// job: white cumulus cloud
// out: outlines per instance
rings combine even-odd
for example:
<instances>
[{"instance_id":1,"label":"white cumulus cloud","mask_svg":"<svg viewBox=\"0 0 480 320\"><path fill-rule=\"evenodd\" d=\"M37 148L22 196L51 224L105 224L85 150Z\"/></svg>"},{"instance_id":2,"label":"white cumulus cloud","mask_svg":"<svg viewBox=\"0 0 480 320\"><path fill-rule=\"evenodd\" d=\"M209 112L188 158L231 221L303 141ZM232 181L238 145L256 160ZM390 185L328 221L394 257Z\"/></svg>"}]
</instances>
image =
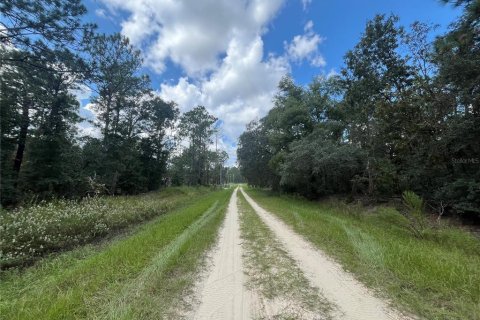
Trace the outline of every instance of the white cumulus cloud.
<instances>
[{"instance_id":1,"label":"white cumulus cloud","mask_svg":"<svg viewBox=\"0 0 480 320\"><path fill-rule=\"evenodd\" d=\"M159 73L164 71L166 61L171 61L181 66L188 75L197 75L216 69L218 65L218 57L224 53L232 39L249 39L265 32L268 24L277 13L285 0L272 0L268 1L258 0L245 1L241 0L201 0L184 1L164 0L138 0L134 1L116 0L102 0L110 10L122 10L130 13L127 19L122 22L122 33L129 37L133 44L141 45L144 50L147 64Z\"/></svg>"},{"instance_id":2,"label":"white cumulus cloud","mask_svg":"<svg viewBox=\"0 0 480 320\"><path fill-rule=\"evenodd\" d=\"M101 0L112 14L121 11L127 14L121 23L122 33L130 38L132 43L142 49L146 66L160 74L165 71L167 64L172 63L180 67L183 73L177 80L162 83L157 93L166 101L175 101L183 112L190 110L197 105L204 105L213 115L222 120L222 144L231 156L230 163L234 160L235 143L247 123L265 115L272 106L272 100L281 77L290 71L290 61L308 60L312 65L324 66L325 62L317 49L323 38L313 32L313 23L309 22L305 28L305 34L294 38L291 44L285 46L285 53L273 54L265 51L262 38L269 30L269 26L284 4L285 0L187 0L183 1L169 0ZM305 6L311 2L303 0Z\"/></svg>"},{"instance_id":3,"label":"white cumulus cloud","mask_svg":"<svg viewBox=\"0 0 480 320\"><path fill-rule=\"evenodd\" d=\"M232 40L227 50L225 58L221 62L220 67L207 78L197 80L181 77L176 84L163 83L160 88L160 94L163 99L176 101L182 111L187 111L198 105L203 105L212 113L224 122L223 130L231 139L236 139L245 128L245 124L264 115L272 106L272 98L275 93L278 83L282 76L289 71L289 64L284 58L271 55L263 60L263 42L259 36L247 44L239 43L237 39Z\"/></svg>"},{"instance_id":4,"label":"white cumulus cloud","mask_svg":"<svg viewBox=\"0 0 480 320\"><path fill-rule=\"evenodd\" d=\"M296 35L290 43L286 42L284 44L286 52L288 56L291 60L295 62L300 63L305 60L309 61L312 66L320 67L324 67L326 64L326 62L322 55L319 52L319 46L324 40L321 36L314 32L313 27L313 21L308 21L304 28L305 33L301 35Z\"/></svg>"}]
</instances>

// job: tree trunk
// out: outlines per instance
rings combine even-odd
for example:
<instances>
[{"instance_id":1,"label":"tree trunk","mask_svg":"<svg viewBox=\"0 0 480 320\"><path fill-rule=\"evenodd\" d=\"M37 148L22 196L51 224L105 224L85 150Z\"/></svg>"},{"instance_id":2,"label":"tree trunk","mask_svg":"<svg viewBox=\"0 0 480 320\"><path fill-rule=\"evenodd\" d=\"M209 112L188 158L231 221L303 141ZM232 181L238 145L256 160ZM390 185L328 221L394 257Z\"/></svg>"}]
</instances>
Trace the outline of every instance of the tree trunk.
<instances>
[{"instance_id":1,"label":"tree trunk","mask_svg":"<svg viewBox=\"0 0 480 320\"><path fill-rule=\"evenodd\" d=\"M374 189L374 184L371 164L370 159L370 157L367 161L367 165L368 183L368 193L371 197L373 195Z\"/></svg>"},{"instance_id":2,"label":"tree trunk","mask_svg":"<svg viewBox=\"0 0 480 320\"><path fill-rule=\"evenodd\" d=\"M119 173L116 170L112 178L110 188L110 194L112 195L114 195L118 192L116 192Z\"/></svg>"},{"instance_id":3,"label":"tree trunk","mask_svg":"<svg viewBox=\"0 0 480 320\"><path fill-rule=\"evenodd\" d=\"M53 96L53 101L50 113L49 113L46 125L44 129L44 134L50 136L59 133L61 124L60 115L61 102L59 96L60 87L59 89L60 84L58 83L54 93Z\"/></svg>"},{"instance_id":4,"label":"tree trunk","mask_svg":"<svg viewBox=\"0 0 480 320\"><path fill-rule=\"evenodd\" d=\"M29 113L31 102L28 98L24 100L22 107L22 113L20 125L20 130L18 138L16 155L14 161L13 167L15 174L15 186L17 185L18 177L21 167L23 159L25 149L28 130L30 123Z\"/></svg>"},{"instance_id":5,"label":"tree trunk","mask_svg":"<svg viewBox=\"0 0 480 320\"><path fill-rule=\"evenodd\" d=\"M118 133L118 127L120 119L120 107L118 103L117 101L117 103L114 110L115 114L113 126L113 133L116 134Z\"/></svg>"},{"instance_id":6,"label":"tree trunk","mask_svg":"<svg viewBox=\"0 0 480 320\"><path fill-rule=\"evenodd\" d=\"M107 140L110 128L110 122L111 104L112 98L110 94L107 96L107 100L105 112L105 121L104 136L104 140Z\"/></svg>"}]
</instances>

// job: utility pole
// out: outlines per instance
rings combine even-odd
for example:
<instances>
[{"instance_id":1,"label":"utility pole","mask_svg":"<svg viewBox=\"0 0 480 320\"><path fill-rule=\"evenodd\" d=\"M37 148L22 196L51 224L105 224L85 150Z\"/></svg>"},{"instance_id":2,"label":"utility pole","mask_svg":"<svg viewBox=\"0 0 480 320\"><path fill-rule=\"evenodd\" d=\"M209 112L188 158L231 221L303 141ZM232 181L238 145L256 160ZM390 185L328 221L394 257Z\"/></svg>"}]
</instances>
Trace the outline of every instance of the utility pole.
<instances>
[{"instance_id":1,"label":"utility pole","mask_svg":"<svg viewBox=\"0 0 480 320\"><path fill-rule=\"evenodd\" d=\"M216 161L216 165L219 166L218 148L218 131L215 131L215 147ZM221 173L220 171L219 180L217 182L220 186L221 184Z\"/></svg>"}]
</instances>

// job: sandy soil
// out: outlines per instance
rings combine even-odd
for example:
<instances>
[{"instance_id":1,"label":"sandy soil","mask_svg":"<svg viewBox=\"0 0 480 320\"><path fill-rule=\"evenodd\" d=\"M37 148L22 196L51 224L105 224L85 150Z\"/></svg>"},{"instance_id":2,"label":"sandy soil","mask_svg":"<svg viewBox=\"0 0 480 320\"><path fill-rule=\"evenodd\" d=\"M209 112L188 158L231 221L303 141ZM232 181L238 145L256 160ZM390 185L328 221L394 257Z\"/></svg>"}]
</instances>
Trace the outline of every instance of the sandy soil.
<instances>
[{"instance_id":1,"label":"sandy soil","mask_svg":"<svg viewBox=\"0 0 480 320\"><path fill-rule=\"evenodd\" d=\"M247 289L246 284L247 280L244 272L242 242L240 235L239 216L237 204L237 188L233 193L228 206L224 224L220 230L218 243L215 249L210 252L211 264L197 286L195 295L199 300L198 308L190 314L189 318L202 320L209 319L219 320L268 318L277 311L278 307L273 300L269 306L253 292ZM341 266L311 244L276 217L262 208L241 189L247 200L261 219L273 232L287 252L293 259L309 281L312 286L319 288L321 295L333 305L334 311L330 314L334 319L359 320L391 320L412 319L393 309L384 301L374 296L372 292L359 282L350 274L344 271Z\"/></svg>"},{"instance_id":2,"label":"sandy soil","mask_svg":"<svg viewBox=\"0 0 480 320\"><path fill-rule=\"evenodd\" d=\"M409 318L390 308L387 303L375 297L364 285L360 283L350 274L344 271L341 266L314 247L302 237L294 232L291 228L274 216L262 208L242 190L241 191L249 203L264 222L275 234L291 256L314 286L318 287L326 298L338 308L333 315L338 319L364 320L401 319L409 319Z\"/></svg>"},{"instance_id":3,"label":"sandy soil","mask_svg":"<svg viewBox=\"0 0 480 320\"><path fill-rule=\"evenodd\" d=\"M255 317L255 300L251 292L248 291L245 286L245 277L242 264L242 250L240 234L237 201L237 189L233 193L228 206L224 224L221 230L218 245L212 253L212 265L208 272L206 277L203 282L199 286L198 295L200 298L200 304L193 316L194 319L204 320L205 319L225 320L232 319L251 319Z\"/></svg>"}]
</instances>

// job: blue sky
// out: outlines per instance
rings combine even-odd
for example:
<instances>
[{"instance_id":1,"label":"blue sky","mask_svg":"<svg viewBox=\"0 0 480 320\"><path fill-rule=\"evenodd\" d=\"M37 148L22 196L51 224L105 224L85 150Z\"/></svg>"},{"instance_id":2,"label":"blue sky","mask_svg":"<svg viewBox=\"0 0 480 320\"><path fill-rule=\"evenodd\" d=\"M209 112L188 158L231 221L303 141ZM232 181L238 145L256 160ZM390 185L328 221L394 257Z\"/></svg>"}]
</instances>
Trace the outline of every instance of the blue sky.
<instances>
[{"instance_id":1,"label":"blue sky","mask_svg":"<svg viewBox=\"0 0 480 320\"><path fill-rule=\"evenodd\" d=\"M307 84L315 76L339 71L342 67L344 53L353 47L359 39L367 21L379 13L399 15L401 24L407 26L416 20L440 25L436 33L443 33L461 12L445 5L438 0L289 0L192 0L186 1L164 0L85 0L89 13L86 19L97 23L100 32L110 33L121 32L130 38L135 46L142 50L145 61L143 71L151 77L153 87L164 100L175 100L182 111L187 111L199 104L205 105L210 112L222 120L222 146L230 155L229 165L235 163L236 140L248 122L263 117L272 106L271 101L279 79L286 73L290 73L298 84ZM84 116L92 117L88 106L81 111ZM83 100L84 107L89 100Z\"/></svg>"}]
</instances>

